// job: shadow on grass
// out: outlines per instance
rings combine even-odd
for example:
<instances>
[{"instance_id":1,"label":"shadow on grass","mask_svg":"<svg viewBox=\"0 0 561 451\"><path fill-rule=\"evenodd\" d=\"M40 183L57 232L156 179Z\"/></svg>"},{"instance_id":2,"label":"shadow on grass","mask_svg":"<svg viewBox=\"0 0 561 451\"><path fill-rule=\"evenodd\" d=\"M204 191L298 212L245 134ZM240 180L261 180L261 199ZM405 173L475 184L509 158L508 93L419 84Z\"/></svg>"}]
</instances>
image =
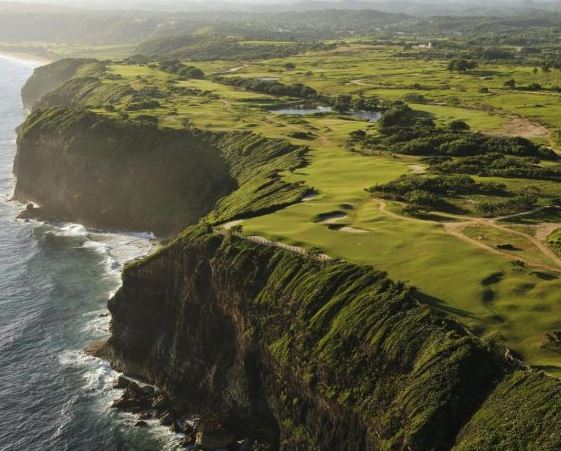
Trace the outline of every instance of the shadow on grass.
<instances>
[{"instance_id":1,"label":"shadow on grass","mask_svg":"<svg viewBox=\"0 0 561 451\"><path fill-rule=\"evenodd\" d=\"M445 303L439 299L429 295L415 290L413 293L413 297L421 304L427 305L436 310L448 314L450 314L466 318L477 318L474 314L466 310L453 307Z\"/></svg>"},{"instance_id":2,"label":"shadow on grass","mask_svg":"<svg viewBox=\"0 0 561 451\"><path fill-rule=\"evenodd\" d=\"M547 372L558 372L561 370L561 366L549 365L532 365L532 368L539 370L541 370Z\"/></svg>"},{"instance_id":3,"label":"shadow on grass","mask_svg":"<svg viewBox=\"0 0 561 451\"><path fill-rule=\"evenodd\" d=\"M555 280L559 278L558 276L552 273L539 271L534 271L530 273L530 274L539 278L540 279L548 281Z\"/></svg>"},{"instance_id":4,"label":"shadow on grass","mask_svg":"<svg viewBox=\"0 0 561 451\"><path fill-rule=\"evenodd\" d=\"M486 286L496 284L502 281L505 275L503 272L496 272L481 280L481 285Z\"/></svg>"}]
</instances>

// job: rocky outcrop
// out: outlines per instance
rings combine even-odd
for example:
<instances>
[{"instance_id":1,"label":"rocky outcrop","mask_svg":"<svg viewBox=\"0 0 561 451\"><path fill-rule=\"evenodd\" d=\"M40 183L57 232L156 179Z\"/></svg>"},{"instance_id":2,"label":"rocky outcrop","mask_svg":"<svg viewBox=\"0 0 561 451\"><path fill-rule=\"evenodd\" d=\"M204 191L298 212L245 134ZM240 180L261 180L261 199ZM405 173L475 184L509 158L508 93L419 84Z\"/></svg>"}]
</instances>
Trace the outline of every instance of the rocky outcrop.
<instances>
[{"instance_id":1,"label":"rocky outcrop","mask_svg":"<svg viewBox=\"0 0 561 451\"><path fill-rule=\"evenodd\" d=\"M126 268L122 287L109 304L112 315L112 336L103 352L118 369L156 384L186 410L219 415L226 428L286 450L463 449L558 449L561 444L561 384L548 376L524 369L495 350L487 348L455 322L446 319L416 301L414 292L387 279L385 273L336 261L320 261L237 238L207 233L196 227L156 255Z\"/></svg>"},{"instance_id":2,"label":"rocky outcrop","mask_svg":"<svg viewBox=\"0 0 561 451\"><path fill-rule=\"evenodd\" d=\"M34 104L42 98L46 94L60 87L74 77L79 75L84 76L98 72L104 69L104 63L98 61L93 59L71 58L65 58L50 64L36 68L33 74L22 89L22 98L23 104L26 109L31 110Z\"/></svg>"}]
</instances>

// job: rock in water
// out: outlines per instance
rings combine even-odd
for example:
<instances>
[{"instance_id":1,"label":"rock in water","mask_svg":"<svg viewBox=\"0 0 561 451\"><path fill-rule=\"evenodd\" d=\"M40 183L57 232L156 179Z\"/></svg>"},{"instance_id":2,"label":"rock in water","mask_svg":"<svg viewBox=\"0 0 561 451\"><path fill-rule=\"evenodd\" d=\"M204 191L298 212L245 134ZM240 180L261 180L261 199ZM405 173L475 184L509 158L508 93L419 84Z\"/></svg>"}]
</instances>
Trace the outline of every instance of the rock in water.
<instances>
[{"instance_id":1,"label":"rock in water","mask_svg":"<svg viewBox=\"0 0 561 451\"><path fill-rule=\"evenodd\" d=\"M131 380L127 378L123 375L119 375L115 382L114 381L113 387L116 389L126 389L129 385L131 382Z\"/></svg>"},{"instance_id":2,"label":"rock in water","mask_svg":"<svg viewBox=\"0 0 561 451\"><path fill-rule=\"evenodd\" d=\"M167 412L160 420L160 424L164 426L170 426L174 423L175 419L173 414L171 412Z\"/></svg>"},{"instance_id":3,"label":"rock in water","mask_svg":"<svg viewBox=\"0 0 561 451\"><path fill-rule=\"evenodd\" d=\"M235 440L235 436L228 430L224 428L214 429L201 428L197 433L196 438L196 444L204 449L209 450L219 449L226 448L233 444Z\"/></svg>"}]
</instances>

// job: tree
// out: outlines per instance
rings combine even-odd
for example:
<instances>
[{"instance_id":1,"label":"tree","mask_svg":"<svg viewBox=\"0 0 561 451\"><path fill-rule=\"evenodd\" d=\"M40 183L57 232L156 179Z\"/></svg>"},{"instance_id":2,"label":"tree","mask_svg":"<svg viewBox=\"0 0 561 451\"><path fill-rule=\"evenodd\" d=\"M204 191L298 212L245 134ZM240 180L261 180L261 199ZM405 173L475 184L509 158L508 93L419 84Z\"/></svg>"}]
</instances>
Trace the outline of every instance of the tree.
<instances>
[{"instance_id":1,"label":"tree","mask_svg":"<svg viewBox=\"0 0 561 451\"><path fill-rule=\"evenodd\" d=\"M475 61L471 60L463 59L454 59L449 62L448 66L448 70L451 71L461 72L462 73L474 70L479 66Z\"/></svg>"},{"instance_id":2,"label":"tree","mask_svg":"<svg viewBox=\"0 0 561 451\"><path fill-rule=\"evenodd\" d=\"M448 128L453 131L459 132L464 131L466 131L470 130L470 125L465 122L461 120L453 120L448 124Z\"/></svg>"},{"instance_id":3,"label":"tree","mask_svg":"<svg viewBox=\"0 0 561 451\"><path fill-rule=\"evenodd\" d=\"M366 131L362 130L355 130L350 133L351 140L352 139L356 141L361 141L365 139L366 139L367 135Z\"/></svg>"},{"instance_id":4,"label":"tree","mask_svg":"<svg viewBox=\"0 0 561 451\"><path fill-rule=\"evenodd\" d=\"M178 75L179 75L184 78L189 79L201 79L205 78L205 73L200 69L194 66L189 66L182 68L178 71Z\"/></svg>"},{"instance_id":5,"label":"tree","mask_svg":"<svg viewBox=\"0 0 561 451\"><path fill-rule=\"evenodd\" d=\"M238 224L234 225L229 229L231 234L239 235L243 233L243 226Z\"/></svg>"},{"instance_id":6,"label":"tree","mask_svg":"<svg viewBox=\"0 0 561 451\"><path fill-rule=\"evenodd\" d=\"M334 108L335 110L342 113L347 112L351 109L352 105L352 96L350 95L340 95L335 99Z\"/></svg>"}]
</instances>

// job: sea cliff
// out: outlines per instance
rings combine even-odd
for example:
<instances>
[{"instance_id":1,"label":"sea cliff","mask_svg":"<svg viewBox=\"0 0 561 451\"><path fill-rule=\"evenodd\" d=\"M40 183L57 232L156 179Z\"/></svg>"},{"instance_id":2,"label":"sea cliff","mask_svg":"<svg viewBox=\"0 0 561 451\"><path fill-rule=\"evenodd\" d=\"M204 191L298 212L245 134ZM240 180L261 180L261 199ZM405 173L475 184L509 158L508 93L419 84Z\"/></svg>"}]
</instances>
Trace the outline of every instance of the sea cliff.
<instances>
[{"instance_id":1,"label":"sea cliff","mask_svg":"<svg viewBox=\"0 0 561 451\"><path fill-rule=\"evenodd\" d=\"M112 317L112 335L104 351L116 368L157 385L187 410L219 416L224 425L246 436L265 441L277 450L457 449L559 449L561 434L556 425L561 424L561 385L557 380L527 368L504 354L504 350L487 348L464 328L438 314L417 300L416 293L402 284L391 282L383 272L334 260L325 261L258 244L231 234L208 233L199 227L191 229L166 248L142 262L128 266L123 275L123 286L109 304Z\"/></svg>"},{"instance_id":2,"label":"sea cliff","mask_svg":"<svg viewBox=\"0 0 561 451\"><path fill-rule=\"evenodd\" d=\"M32 210L32 214L43 218L79 222L89 226L117 229L153 231L160 235L173 234L209 214L213 222L257 214L293 203L307 192L307 187L284 183L277 172L303 165L306 147L292 145L281 140L268 140L249 132L209 133L194 129L177 129L160 128L150 122L129 120L94 113L84 109L62 108L48 108L35 111L18 130L18 149L13 170L17 178L14 197L17 201L37 203L40 208Z\"/></svg>"},{"instance_id":3,"label":"sea cliff","mask_svg":"<svg viewBox=\"0 0 561 451\"><path fill-rule=\"evenodd\" d=\"M214 418L241 437L251 437L274 449L293 450L460 449L464 450L557 449L561 447L561 382L512 358L507 350L485 344L459 324L423 304L424 297L406 285L389 279L383 271L334 259L319 259L314 252L301 255L221 230L220 224L234 219L255 216L296 203L313 189L300 183L289 183L280 174L306 165L307 148L249 132L209 132L186 126L180 129L166 128L147 118L130 119L113 111L84 108L96 98L102 106L108 99L95 78L71 76L38 102L37 94L27 95L36 108L19 130L15 199L37 203L41 217L82 222L96 227L150 230L177 237L154 255L125 267L122 287L109 303L112 318L111 337L101 352L118 370L156 385L172 399L177 409ZM32 83L47 87L38 73Z\"/></svg>"}]
</instances>

